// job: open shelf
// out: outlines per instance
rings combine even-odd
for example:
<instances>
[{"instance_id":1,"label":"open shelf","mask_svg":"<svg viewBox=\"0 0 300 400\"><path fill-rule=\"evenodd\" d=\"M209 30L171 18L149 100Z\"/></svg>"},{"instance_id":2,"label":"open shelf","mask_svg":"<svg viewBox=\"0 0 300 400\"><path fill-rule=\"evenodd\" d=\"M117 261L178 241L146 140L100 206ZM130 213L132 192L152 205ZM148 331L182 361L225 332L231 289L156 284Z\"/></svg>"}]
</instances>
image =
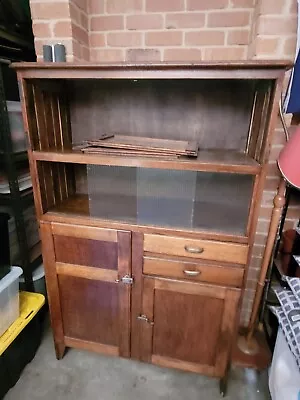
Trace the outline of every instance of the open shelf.
<instances>
[{"instance_id":1,"label":"open shelf","mask_svg":"<svg viewBox=\"0 0 300 400\"><path fill-rule=\"evenodd\" d=\"M46 161L70 163L98 165L115 166L152 168L212 172L225 172L234 173L255 175L259 173L261 167L259 163L254 160L247 154L235 151L225 150L200 150L197 158L181 156L177 158L157 157L142 157L106 156L94 154L86 154L76 151L63 151L33 151L33 158L38 161Z\"/></svg>"}]
</instances>

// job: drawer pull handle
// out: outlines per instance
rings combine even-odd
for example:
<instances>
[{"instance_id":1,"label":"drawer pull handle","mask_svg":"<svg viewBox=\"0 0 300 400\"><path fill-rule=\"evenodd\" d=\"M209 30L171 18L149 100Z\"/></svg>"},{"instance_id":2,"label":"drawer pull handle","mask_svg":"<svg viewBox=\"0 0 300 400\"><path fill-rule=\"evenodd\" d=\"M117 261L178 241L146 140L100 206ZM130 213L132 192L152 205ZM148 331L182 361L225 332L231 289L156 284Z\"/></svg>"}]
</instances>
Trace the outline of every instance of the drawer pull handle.
<instances>
[{"instance_id":1,"label":"drawer pull handle","mask_svg":"<svg viewBox=\"0 0 300 400\"><path fill-rule=\"evenodd\" d=\"M199 271L189 270L185 270L183 271L185 275L192 276L197 276L201 274L201 272Z\"/></svg>"},{"instance_id":2,"label":"drawer pull handle","mask_svg":"<svg viewBox=\"0 0 300 400\"><path fill-rule=\"evenodd\" d=\"M204 251L204 249L200 247L195 247L187 246L188 245L184 246L185 250L190 253L199 254L203 253Z\"/></svg>"}]
</instances>

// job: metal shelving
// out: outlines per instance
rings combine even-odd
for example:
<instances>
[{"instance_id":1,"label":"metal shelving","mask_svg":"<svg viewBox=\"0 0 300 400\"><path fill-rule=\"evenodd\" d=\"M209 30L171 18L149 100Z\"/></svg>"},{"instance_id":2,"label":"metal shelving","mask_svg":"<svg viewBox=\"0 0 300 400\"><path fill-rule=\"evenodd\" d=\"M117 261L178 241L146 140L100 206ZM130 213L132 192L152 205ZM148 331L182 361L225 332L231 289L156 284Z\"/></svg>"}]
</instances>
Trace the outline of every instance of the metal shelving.
<instances>
[{"instance_id":1,"label":"metal shelving","mask_svg":"<svg viewBox=\"0 0 300 400\"><path fill-rule=\"evenodd\" d=\"M26 290L30 291L34 291L32 276L33 270L41 263L42 259L40 249L37 252L37 245L30 249L28 245L24 215L24 211L28 206L33 205L33 199L32 188L21 192L18 181L18 167L21 162L26 162L28 154L24 151L15 153L13 150L13 146L10 129L8 113L6 103L8 99L8 94L5 89L7 83L3 78L3 71L8 68L8 63L0 59L0 146L1 150L0 159L0 167L8 179L10 189L10 193L0 195L0 205L7 207L11 210L11 214L15 220L16 230L20 252L20 265L23 270L25 280ZM14 97L18 96L17 83L17 79L13 72L8 74L6 70L6 80L8 75L10 76L9 86L14 88Z\"/></svg>"}]
</instances>

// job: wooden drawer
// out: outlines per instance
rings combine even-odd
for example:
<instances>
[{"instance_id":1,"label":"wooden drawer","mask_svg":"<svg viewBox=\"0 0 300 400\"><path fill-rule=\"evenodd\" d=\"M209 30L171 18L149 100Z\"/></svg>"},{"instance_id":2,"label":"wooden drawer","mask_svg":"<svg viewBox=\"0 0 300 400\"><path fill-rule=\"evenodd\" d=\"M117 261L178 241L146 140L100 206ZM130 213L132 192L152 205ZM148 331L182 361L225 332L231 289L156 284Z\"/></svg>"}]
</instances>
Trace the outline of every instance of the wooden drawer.
<instances>
[{"instance_id":1,"label":"wooden drawer","mask_svg":"<svg viewBox=\"0 0 300 400\"><path fill-rule=\"evenodd\" d=\"M225 262L245 265L247 261L248 251L248 245L234 243L215 241L193 239L187 238L158 235L144 234L144 251L154 253L195 258L200 259L212 260L220 262Z\"/></svg>"},{"instance_id":2,"label":"wooden drawer","mask_svg":"<svg viewBox=\"0 0 300 400\"><path fill-rule=\"evenodd\" d=\"M242 267L219 266L217 265L169 259L165 259L154 257L149 257L145 256L143 264L143 274L151 275L190 280L195 281L212 283L224 286L241 287L243 282L244 270Z\"/></svg>"}]
</instances>

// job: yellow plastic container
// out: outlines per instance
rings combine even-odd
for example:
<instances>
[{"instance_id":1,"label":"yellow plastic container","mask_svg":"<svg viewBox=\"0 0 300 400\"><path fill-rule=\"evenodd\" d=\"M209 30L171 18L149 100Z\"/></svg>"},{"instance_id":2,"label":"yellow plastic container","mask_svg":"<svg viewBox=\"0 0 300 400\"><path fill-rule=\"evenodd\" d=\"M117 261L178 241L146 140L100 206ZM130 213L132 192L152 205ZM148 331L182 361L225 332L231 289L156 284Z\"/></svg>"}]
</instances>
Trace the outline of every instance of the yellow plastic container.
<instances>
[{"instance_id":1,"label":"yellow plastic container","mask_svg":"<svg viewBox=\"0 0 300 400\"><path fill-rule=\"evenodd\" d=\"M19 295L20 303L20 316L15 321L4 333L0 338L0 357L9 346L34 317L38 312L41 308L45 302L45 297L41 294L37 293L23 292L21 291Z\"/></svg>"}]
</instances>

